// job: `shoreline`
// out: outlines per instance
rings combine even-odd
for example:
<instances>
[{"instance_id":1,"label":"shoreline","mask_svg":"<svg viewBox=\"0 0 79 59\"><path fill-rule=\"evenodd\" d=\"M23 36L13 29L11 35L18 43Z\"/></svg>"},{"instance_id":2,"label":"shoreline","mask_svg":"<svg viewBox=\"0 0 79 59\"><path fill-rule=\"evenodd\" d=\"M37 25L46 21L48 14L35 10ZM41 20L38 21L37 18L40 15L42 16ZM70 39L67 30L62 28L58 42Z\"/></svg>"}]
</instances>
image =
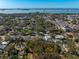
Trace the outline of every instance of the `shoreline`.
<instances>
[{"instance_id":1,"label":"shoreline","mask_svg":"<svg viewBox=\"0 0 79 59\"><path fill-rule=\"evenodd\" d=\"M40 12L31 12L27 13L0 13L0 15L8 15L15 14L13 15L17 14L15 15L20 14L25 14L23 15L28 14L49 14L56 15L54 14L63 15L61 14L66 15L77 15L75 14L79 15L79 13L50 13L46 12L48 13Z\"/></svg>"}]
</instances>

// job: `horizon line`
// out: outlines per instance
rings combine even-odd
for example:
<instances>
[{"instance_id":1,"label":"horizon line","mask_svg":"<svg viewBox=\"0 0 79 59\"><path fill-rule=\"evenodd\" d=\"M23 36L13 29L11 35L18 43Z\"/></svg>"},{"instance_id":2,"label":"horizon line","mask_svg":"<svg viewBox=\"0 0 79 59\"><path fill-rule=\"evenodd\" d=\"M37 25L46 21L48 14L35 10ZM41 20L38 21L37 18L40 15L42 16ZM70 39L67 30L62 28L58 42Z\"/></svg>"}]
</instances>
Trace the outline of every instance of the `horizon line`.
<instances>
[{"instance_id":1,"label":"horizon line","mask_svg":"<svg viewBox=\"0 0 79 59\"><path fill-rule=\"evenodd\" d=\"M14 9L14 10L17 9L79 9L79 8L4 8L0 8L1 11L2 9L5 10L9 10L9 9L13 10Z\"/></svg>"}]
</instances>

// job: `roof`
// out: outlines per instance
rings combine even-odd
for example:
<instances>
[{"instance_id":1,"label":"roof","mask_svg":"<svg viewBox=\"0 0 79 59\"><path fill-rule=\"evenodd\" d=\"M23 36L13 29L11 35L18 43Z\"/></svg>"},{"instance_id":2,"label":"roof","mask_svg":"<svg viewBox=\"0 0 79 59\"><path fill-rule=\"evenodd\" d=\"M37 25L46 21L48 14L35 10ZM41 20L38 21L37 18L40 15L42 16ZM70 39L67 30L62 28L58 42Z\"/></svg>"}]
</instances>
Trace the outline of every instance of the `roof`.
<instances>
[{"instance_id":1,"label":"roof","mask_svg":"<svg viewBox=\"0 0 79 59\"><path fill-rule=\"evenodd\" d=\"M58 39L63 39L65 37L62 35L56 35L55 38Z\"/></svg>"},{"instance_id":2,"label":"roof","mask_svg":"<svg viewBox=\"0 0 79 59\"><path fill-rule=\"evenodd\" d=\"M8 42L2 42L3 46L4 45L8 44Z\"/></svg>"}]
</instances>

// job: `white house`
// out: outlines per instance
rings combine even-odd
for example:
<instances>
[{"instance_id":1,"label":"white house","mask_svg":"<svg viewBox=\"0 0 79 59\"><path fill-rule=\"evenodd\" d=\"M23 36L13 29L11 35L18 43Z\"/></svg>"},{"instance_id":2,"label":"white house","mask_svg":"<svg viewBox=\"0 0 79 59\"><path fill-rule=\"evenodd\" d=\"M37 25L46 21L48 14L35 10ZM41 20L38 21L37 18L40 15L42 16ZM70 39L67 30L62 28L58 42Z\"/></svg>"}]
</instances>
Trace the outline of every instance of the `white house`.
<instances>
[{"instance_id":1,"label":"white house","mask_svg":"<svg viewBox=\"0 0 79 59\"><path fill-rule=\"evenodd\" d=\"M2 42L3 45L7 45L8 43L9 42L4 42L6 41Z\"/></svg>"},{"instance_id":2,"label":"white house","mask_svg":"<svg viewBox=\"0 0 79 59\"><path fill-rule=\"evenodd\" d=\"M62 35L57 35L56 34L55 39L63 39L65 37Z\"/></svg>"},{"instance_id":3,"label":"white house","mask_svg":"<svg viewBox=\"0 0 79 59\"><path fill-rule=\"evenodd\" d=\"M44 39L47 40L51 38L51 36L47 34L45 34Z\"/></svg>"}]
</instances>

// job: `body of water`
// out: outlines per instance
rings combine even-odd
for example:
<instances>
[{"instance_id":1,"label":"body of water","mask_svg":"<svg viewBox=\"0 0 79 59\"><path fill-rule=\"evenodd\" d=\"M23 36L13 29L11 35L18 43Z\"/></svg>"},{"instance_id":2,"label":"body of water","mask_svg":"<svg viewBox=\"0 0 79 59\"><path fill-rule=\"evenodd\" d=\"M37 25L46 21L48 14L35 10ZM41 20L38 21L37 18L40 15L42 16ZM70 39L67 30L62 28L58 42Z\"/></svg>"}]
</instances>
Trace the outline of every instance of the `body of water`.
<instances>
[{"instance_id":1,"label":"body of water","mask_svg":"<svg viewBox=\"0 0 79 59\"><path fill-rule=\"evenodd\" d=\"M65 8L66 9L59 8L61 9L57 8L53 9L55 8L48 9L50 8L46 9L41 9L43 8L39 9L0 9L0 13L8 13L6 14L11 13L33 13L37 12L44 13L79 13L79 9L67 9Z\"/></svg>"}]
</instances>

